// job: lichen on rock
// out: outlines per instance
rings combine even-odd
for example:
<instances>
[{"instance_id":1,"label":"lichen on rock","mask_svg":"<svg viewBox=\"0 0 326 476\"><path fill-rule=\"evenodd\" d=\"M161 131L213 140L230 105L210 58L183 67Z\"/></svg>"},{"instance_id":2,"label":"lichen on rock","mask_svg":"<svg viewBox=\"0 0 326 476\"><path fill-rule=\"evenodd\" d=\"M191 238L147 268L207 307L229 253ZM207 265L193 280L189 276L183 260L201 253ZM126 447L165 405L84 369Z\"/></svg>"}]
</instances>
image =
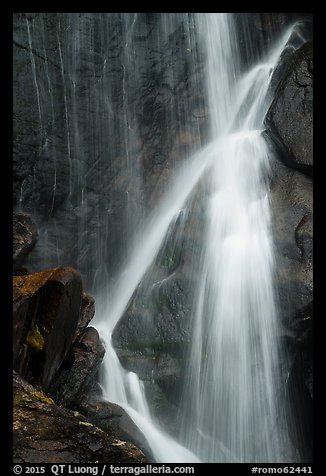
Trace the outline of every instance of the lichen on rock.
<instances>
[{"instance_id":1,"label":"lichen on rock","mask_svg":"<svg viewBox=\"0 0 326 476\"><path fill-rule=\"evenodd\" d=\"M53 404L55 403L53 399L52 398L45 395L44 394L42 391L34 391L36 392L32 392L31 395L34 399L35 398L41 402L47 404Z\"/></svg>"},{"instance_id":2,"label":"lichen on rock","mask_svg":"<svg viewBox=\"0 0 326 476\"><path fill-rule=\"evenodd\" d=\"M27 337L26 342L29 346L37 352L38 352L44 349L45 343L44 339L38 328L37 324L34 324L32 328Z\"/></svg>"}]
</instances>

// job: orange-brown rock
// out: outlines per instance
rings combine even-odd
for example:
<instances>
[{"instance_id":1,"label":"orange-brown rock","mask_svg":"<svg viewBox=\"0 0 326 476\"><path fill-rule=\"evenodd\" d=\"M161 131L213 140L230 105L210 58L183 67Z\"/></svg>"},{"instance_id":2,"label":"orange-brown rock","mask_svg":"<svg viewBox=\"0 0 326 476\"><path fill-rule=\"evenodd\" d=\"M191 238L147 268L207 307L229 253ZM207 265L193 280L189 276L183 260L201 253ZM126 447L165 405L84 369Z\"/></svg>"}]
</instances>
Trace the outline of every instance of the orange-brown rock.
<instances>
[{"instance_id":1,"label":"orange-brown rock","mask_svg":"<svg viewBox=\"0 0 326 476\"><path fill-rule=\"evenodd\" d=\"M20 375L33 383L41 385L43 389L47 388L62 363L70 348L75 334L77 325L80 318L80 312L82 296L82 282L79 273L70 267L59 267L34 273L13 277L13 334L14 368Z\"/></svg>"}]
</instances>

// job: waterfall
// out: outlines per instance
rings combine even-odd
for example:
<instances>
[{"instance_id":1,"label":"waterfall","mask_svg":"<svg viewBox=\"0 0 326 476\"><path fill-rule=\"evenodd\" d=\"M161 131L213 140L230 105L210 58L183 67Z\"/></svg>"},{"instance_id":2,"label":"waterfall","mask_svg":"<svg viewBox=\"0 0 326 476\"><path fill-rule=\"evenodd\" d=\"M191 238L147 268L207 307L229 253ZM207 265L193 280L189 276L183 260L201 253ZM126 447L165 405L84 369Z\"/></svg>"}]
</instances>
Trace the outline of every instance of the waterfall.
<instances>
[{"instance_id":1,"label":"waterfall","mask_svg":"<svg viewBox=\"0 0 326 476\"><path fill-rule=\"evenodd\" d=\"M278 390L280 382L277 338L276 333L276 311L273 284L274 261L269 208L267 179L269 164L268 149L261 135L265 115L267 111L266 96L271 71L284 44L284 39L268 59L250 74L250 88L240 117L230 124L238 107L237 98L241 96L246 82L240 79L237 58L236 34L230 15L206 15L200 24L207 47L208 77L207 91L210 98L211 138L221 137L221 143L209 172L209 194L207 202L207 228L201 262L200 284L195 296L193 315L193 334L184 399L181 407L186 415L194 415L193 420L186 416L184 420L183 441L205 462L223 462L278 461L280 457L280 438L275 427L279 413Z\"/></svg>"},{"instance_id":2,"label":"waterfall","mask_svg":"<svg viewBox=\"0 0 326 476\"><path fill-rule=\"evenodd\" d=\"M27 14L23 25L26 31L18 30L18 45L29 57L31 80L27 94L34 94L34 125L30 126L38 143L30 165L25 156L30 157L32 148L22 149L27 173L19 182L17 207L35 215L40 231L39 243L25 263L32 271L42 266L70 265L80 270L96 303L96 314L91 324L97 328L106 350L99 374L104 399L122 406L145 436L154 461L162 463L228 462L288 462L288 437L282 425L282 378L280 372L281 351L277 337L278 313L274 284L275 268L269 197L270 152L263 138L263 122L272 98L269 93L272 74L294 27L289 28L267 45L251 37L245 14L215 13L163 13L159 14L119 13L68 13L64 14ZM192 277L192 309L188 316L191 334L177 418L178 434L171 435L153 416L143 383L136 374L123 368L112 343L112 334L167 240L173 240L172 229L184 211L186 216L196 200L200 201L203 227L198 232L201 238L197 269ZM25 85L19 84L18 90L23 98Z\"/></svg>"},{"instance_id":3,"label":"waterfall","mask_svg":"<svg viewBox=\"0 0 326 476\"><path fill-rule=\"evenodd\" d=\"M98 317L97 327L105 341L107 349L102 371L102 380L105 398L122 405L144 433L157 461L162 462L270 462L282 460L283 437L279 431L277 421L280 415L279 389L280 383L276 321L277 314L273 286L274 266L268 191L269 153L262 135L264 118L269 105L267 94L272 71L290 35L289 29L263 62L251 68L249 72L241 74L236 32L230 14L198 14L197 26L200 40L204 42L207 62L207 90L211 125L209 145L188 161L188 170L178 174L173 184L136 242L130 259L108 299L107 312ZM184 396L181 402L181 422L180 445L166 434L151 417L141 385L135 374L125 372L112 349L111 332L125 309L134 291L157 254L172 220L204 173L209 191L206 200L207 225L202 253L199 285L195 292L193 311L193 335L185 381Z\"/></svg>"},{"instance_id":4,"label":"waterfall","mask_svg":"<svg viewBox=\"0 0 326 476\"><path fill-rule=\"evenodd\" d=\"M169 454L169 462L198 462L198 458L193 454L166 435L162 429L157 429L158 424L152 421L145 398L144 391L136 375L124 370L112 346L111 337L115 325L125 310L136 287L157 254L170 224L173 219L178 213L184 202L214 156L211 152L217 145L213 143L201 152L194 156L187 170L180 170L161 205L149 219L141 237L137 236L134 245L134 252L109 295L104 298L100 295L97 300L101 307L101 311L97 313L94 324L97 328L106 346L106 352L103 360L102 377L102 385L105 398L124 407L145 435L157 461L166 462L165 457ZM180 192L180 183L184 184ZM139 241L142 245L139 250Z\"/></svg>"}]
</instances>

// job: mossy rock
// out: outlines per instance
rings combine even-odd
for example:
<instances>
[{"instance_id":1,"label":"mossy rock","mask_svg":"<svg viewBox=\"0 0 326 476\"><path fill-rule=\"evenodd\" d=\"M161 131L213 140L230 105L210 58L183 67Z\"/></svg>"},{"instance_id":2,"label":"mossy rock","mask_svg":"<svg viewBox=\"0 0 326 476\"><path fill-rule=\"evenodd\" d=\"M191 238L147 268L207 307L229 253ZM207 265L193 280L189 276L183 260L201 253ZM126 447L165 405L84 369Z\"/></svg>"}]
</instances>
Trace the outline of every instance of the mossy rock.
<instances>
[{"instance_id":1,"label":"mossy rock","mask_svg":"<svg viewBox=\"0 0 326 476\"><path fill-rule=\"evenodd\" d=\"M28 346L35 350L37 352L39 352L44 349L45 343L45 341L42 335L39 330L38 326L35 323L32 328L30 332L27 337L26 342Z\"/></svg>"},{"instance_id":2,"label":"mossy rock","mask_svg":"<svg viewBox=\"0 0 326 476\"><path fill-rule=\"evenodd\" d=\"M32 392L31 395L34 399L35 398L41 402L47 404L51 404L51 405L55 403L53 399L52 398L47 396L41 391L35 391L37 392Z\"/></svg>"}]
</instances>

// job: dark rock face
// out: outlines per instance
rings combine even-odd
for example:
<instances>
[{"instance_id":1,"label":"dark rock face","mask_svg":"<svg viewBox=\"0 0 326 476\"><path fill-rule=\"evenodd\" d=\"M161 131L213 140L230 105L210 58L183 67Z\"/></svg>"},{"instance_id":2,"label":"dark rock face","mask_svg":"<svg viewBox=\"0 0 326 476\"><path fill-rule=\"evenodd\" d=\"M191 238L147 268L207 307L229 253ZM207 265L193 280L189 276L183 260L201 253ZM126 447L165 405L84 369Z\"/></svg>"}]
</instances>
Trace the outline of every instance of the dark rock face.
<instances>
[{"instance_id":1,"label":"dark rock face","mask_svg":"<svg viewBox=\"0 0 326 476\"><path fill-rule=\"evenodd\" d=\"M78 409L82 414L86 416L88 420L104 431L109 433L113 433L118 438L137 445L146 455L148 458L151 453L148 443L144 436L136 425L125 411L125 410L118 405L107 401L93 401L81 405Z\"/></svg>"},{"instance_id":2,"label":"dark rock face","mask_svg":"<svg viewBox=\"0 0 326 476\"><path fill-rule=\"evenodd\" d=\"M277 157L272 164L271 202L277 266L275 280L279 305L280 331L284 354L282 366L285 370L284 379L285 384L286 418L289 434L303 461L312 461L312 398L313 364L312 345L313 323L313 186L311 177L313 168L313 133L312 110L313 73L312 40L296 50L287 49L274 75L274 85L279 83L265 122L268 130L266 137L276 152Z\"/></svg>"},{"instance_id":3,"label":"dark rock face","mask_svg":"<svg viewBox=\"0 0 326 476\"><path fill-rule=\"evenodd\" d=\"M297 171L292 170L278 161L274 168L274 178L271 191L271 202L273 217L275 247L277 255L277 282L282 320L286 326L292 326L299 315L311 302L313 298L312 239L312 219L313 209L312 182L310 178Z\"/></svg>"},{"instance_id":4,"label":"dark rock face","mask_svg":"<svg viewBox=\"0 0 326 476\"><path fill-rule=\"evenodd\" d=\"M13 440L13 463L105 463L109 462L116 463L145 463L146 459L142 451L130 443L118 439L113 432L109 433L103 431L91 423L78 412L61 408L46 398L33 387L16 375L14 375Z\"/></svg>"},{"instance_id":5,"label":"dark rock face","mask_svg":"<svg viewBox=\"0 0 326 476\"><path fill-rule=\"evenodd\" d=\"M74 343L68 357L63 363L51 385L49 388L49 392L53 397L57 403L69 407L74 406L84 398L85 399L90 392L95 383L95 377L103 358L105 351L102 343L100 342L98 332L92 327L88 327L83 334L79 341Z\"/></svg>"},{"instance_id":6,"label":"dark rock face","mask_svg":"<svg viewBox=\"0 0 326 476\"><path fill-rule=\"evenodd\" d=\"M152 296L146 295L147 279L144 283L144 287L138 289L129 308L117 324L113 333L112 339L118 355L124 367L137 373L143 380L157 384L168 394L170 399L177 400L180 390L183 374L184 359L191 339L191 327L190 318L191 310L187 288L182 287L186 282L182 276L175 275L165 279L161 289ZM146 304L143 303L146 297Z\"/></svg>"},{"instance_id":7,"label":"dark rock face","mask_svg":"<svg viewBox=\"0 0 326 476\"><path fill-rule=\"evenodd\" d=\"M112 342L123 365L130 371L135 371L146 381L158 385L172 403L176 402L180 393L184 371L185 360L191 339L192 329L191 317L194 297L192 291L194 289L203 237L202 231L205 223L202 201L198 199L199 188L189 200L175 222L171 224L169 232L153 264L145 275L130 302L126 311L117 324L112 335Z\"/></svg>"},{"instance_id":8,"label":"dark rock face","mask_svg":"<svg viewBox=\"0 0 326 476\"><path fill-rule=\"evenodd\" d=\"M313 186L311 177L313 166L313 133L312 110L313 70L312 41L308 41L297 50L289 47L284 53L272 79L272 87L277 86L274 99L268 112L265 123L267 127L266 137L278 157L272 163L271 204L273 216L273 226L277 266L275 280L279 304L280 332L284 339L284 347L288 362L285 366L290 376L287 394L294 416L311 414L312 382L313 276ZM309 415L293 419L290 431L301 454L308 455L311 451L308 441L303 442L300 434L306 433L308 439L311 432ZM296 387L302 389L303 400L295 399ZM302 424L301 428L293 424L295 421ZM304 432L304 425L308 425Z\"/></svg>"},{"instance_id":9,"label":"dark rock face","mask_svg":"<svg viewBox=\"0 0 326 476\"><path fill-rule=\"evenodd\" d=\"M81 338L88 325L94 316L95 312L95 302L93 297L87 293L83 293L82 300L81 304L80 319L78 323L75 335L73 340L75 341Z\"/></svg>"},{"instance_id":10,"label":"dark rock face","mask_svg":"<svg viewBox=\"0 0 326 476\"><path fill-rule=\"evenodd\" d=\"M283 75L274 99L266 117L266 126L270 133L272 139L278 147L280 156L285 163L291 167L304 173L311 175L313 166L313 52L312 41L306 43L300 48L292 54L285 56L279 68L283 70Z\"/></svg>"},{"instance_id":11,"label":"dark rock face","mask_svg":"<svg viewBox=\"0 0 326 476\"><path fill-rule=\"evenodd\" d=\"M61 267L21 276L14 276L14 306L13 315L14 337L14 369L18 371L21 376L41 386L46 390L70 349L72 339L75 334L80 312L82 293L82 284L80 275L74 269Z\"/></svg>"},{"instance_id":12,"label":"dark rock face","mask_svg":"<svg viewBox=\"0 0 326 476\"><path fill-rule=\"evenodd\" d=\"M80 271L88 289L99 286L124 256L130 231L157 201L176 165L200 146L207 118L202 90L199 86L202 79L200 73L202 66L198 58L192 16L183 14L111 13L36 13L33 17L18 12L14 16L14 202L33 215L39 227L39 243L30 256L28 265L31 270L60 265L73 266Z\"/></svg>"},{"instance_id":13,"label":"dark rock face","mask_svg":"<svg viewBox=\"0 0 326 476\"><path fill-rule=\"evenodd\" d=\"M37 239L37 230L35 225L31 219L27 214L23 213L13 213L13 266L14 270L19 269L22 265L28 253L31 251L35 244Z\"/></svg>"},{"instance_id":14,"label":"dark rock face","mask_svg":"<svg viewBox=\"0 0 326 476\"><path fill-rule=\"evenodd\" d=\"M186 306L184 290L182 287L182 278L175 275L168 278L169 282L164 282L161 288L157 282L157 292L154 296L149 298L151 301L146 308L141 308L139 301L146 291L147 287L145 283L142 290L138 290L141 297L135 300L132 306L118 323L113 334L113 342L120 347L125 347L129 345L136 349L153 348L157 348L185 342L190 339L188 316L189 310ZM177 295L180 299L177 303ZM146 313L146 309L149 313L153 314Z\"/></svg>"},{"instance_id":15,"label":"dark rock face","mask_svg":"<svg viewBox=\"0 0 326 476\"><path fill-rule=\"evenodd\" d=\"M286 387L286 410L287 423L289 430L289 434L293 443L298 450L303 462L313 462L313 407L312 384L312 335L311 331L301 344L294 346L295 352L291 360L291 365Z\"/></svg>"}]
</instances>

